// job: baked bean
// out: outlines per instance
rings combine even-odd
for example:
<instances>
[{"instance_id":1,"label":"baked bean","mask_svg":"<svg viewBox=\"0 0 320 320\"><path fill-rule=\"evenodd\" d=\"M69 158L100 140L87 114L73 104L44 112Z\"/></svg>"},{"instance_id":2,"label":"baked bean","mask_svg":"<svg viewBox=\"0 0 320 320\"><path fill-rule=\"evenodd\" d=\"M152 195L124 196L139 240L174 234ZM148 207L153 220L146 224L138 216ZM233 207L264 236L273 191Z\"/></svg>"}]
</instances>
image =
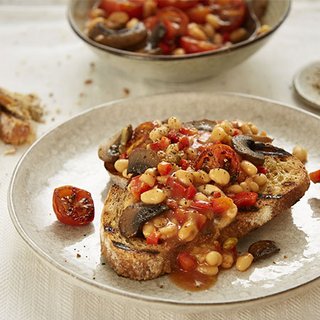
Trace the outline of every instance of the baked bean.
<instances>
[{"instance_id":1,"label":"baked bean","mask_svg":"<svg viewBox=\"0 0 320 320\"><path fill-rule=\"evenodd\" d=\"M243 191L242 187L238 184L233 184L235 185L231 185L228 189L227 188L228 192L233 193L239 193Z\"/></svg>"},{"instance_id":2,"label":"baked bean","mask_svg":"<svg viewBox=\"0 0 320 320\"><path fill-rule=\"evenodd\" d=\"M188 26L188 34L192 37L198 40L204 40L204 41L208 39L206 33L200 28L198 24L194 23L189 23Z\"/></svg>"},{"instance_id":3,"label":"baked bean","mask_svg":"<svg viewBox=\"0 0 320 320\"><path fill-rule=\"evenodd\" d=\"M200 265L197 267L197 271L201 273L209 276L213 276L217 274L218 274L219 270L218 267L214 266Z\"/></svg>"},{"instance_id":4,"label":"baked bean","mask_svg":"<svg viewBox=\"0 0 320 320\"><path fill-rule=\"evenodd\" d=\"M182 55L186 54L186 51L184 49L179 47L179 48L174 49L173 51L173 55L179 56Z\"/></svg>"},{"instance_id":5,"label":"baked bean","mask_svg":"<svg viewBox=\"0 0 320 320\"><path fill-rule=\"evenodd\" d=\"M293 149L293 150L292 154L296 157L302 162L305 163L307 160L307 150L304 148L300 146L295 146Z\"/></svg>"},{"instance_id":6,"label":"baked bean","mask_svg":"<svg viewBox=\"0 0 320 320\"><path fill-rule=\"evenodd\" d=\"M227 135L225 131L222 127L218 126L215 126L212 131L210 139L215 142L218 141L223 141L225 139L226 135Z\"/></svg>"},{"instance_id":7,"label":"baked bean","mask_svg":"<svg viewBox=\"0 0 320 320\"><path fill-rule=\"evenodd\" d=\"M182 182L185 186L189 186L193 184L194 177L193 176L192 172L191 172L184 170L179 170L174 173L174 174L180 182Z\"/></svg>"},{"instance_id":8,"label":"baked bean","mask_svg":"<svg viewBox=\"0 0 320 320\"><path fill-rule=\"evenodd\" d=\"M169 129L173 129L177 130L181 128L182 124L180 120L178 118L174 117L170 117L168 120L168 125Z\"/></svg>"},{"instance_id":9,"label":"baked bean","mask_svg":"<svg viewBox=\"0 0 320 320\"><path fill-rule=\"evenodd\" d=\"M209 182L211 181L209 180L211 180L209 176L205 171L201 170L197 171L192 173L194 178L194 181L199 184L205 184Z\"/></svg>"},{"instance_id":10,"label":"baked bean","mask_svg":"<svg viewBox=\"0 0 320 320\"><path fill-rule=\"evenodd\" d=\"M216 191L217 192L221 193L221 195L225 195L224 194L221 189L214 185L210 184L205 184L207 185L202 185L198 187L198 190L207 196L213 195Z\"/></svg>"},{"instance_id":11,"label":"baked bean","mask_svg":"<svg viewBox=\"0 0 320 320\"><path fill-rule=\"evenodd\" d=\"M150 222L147 222L143 225L142 232L145 238L149 237L154 231L155 229L154 225L149 221Z\"/></svg>"},{"instance_id":12,"label":"baked bean","mask_svg":"<svg viewBox=\"0 0 320 320\"><path fill-rule=\"evenodd\" d=\"M185 222L179 231L178 234L179 239L187 242L191 241L195 238L198 233L198 229L194 220L192 219L190 219Z\"/></svg>"},{"instance_id":13,"label":"baked bean","mask_svg":"<svg viewBox=\"0 0 320 320\"><path fill-rule=\"evenodd\" d=\"M260 173L254 176L253 177L254 182L255 182L260 186L262 186L266 184L267 182L267 176L264 174Z\"/></svg>"},{"instance_id":14,"label":"baked bean","mask_svg":"<svg viewBox=\"0 0 320 320\"><path fill-rule=\"evenodd\" d=\"M118 159L114 164L115 169L119 172L121 173L126 169L128 168L128 161L129 163L128 159Z\"/></svg>"},{"instance_id":15,"label":"baked bean","mask_svg":"<svg viewBox=\"0 0 320 320\"><path fill-rule=\"evenodd\" d=\"M241 181L240 186L244 192L250 192L250 188L247 182L242 182Z\"/></svg>"},{"instance_id":16,"label":"baked bean","mask_svg":"<svg viewBox=\"0 0 320 320\"><path fill-rule=\"evenodd\" d=\"M164 191L160 189L156 188L149 190L141 194L141 201L147 204L158 204L162 202L166 199L166 195Z\"/></svg>"},{"instance_id":17,"label":"baked bean","mask_svg":"<svg viewBox=\"0 0 320 320\"><path fill-rule=\"evenodd\" d=\"M231 238L227 238L223 243L223 249L227 250L231 250L232 249L237 245L238 241L238 239L234 237L229 237Z\"/></svg>"},{"instance_id":18,"label":"baked bean","mask_svg":"<svg viewBox=\"0 0 320 320\"><path fill-rule=\"evenodd\" d=\"M242 160L240 165L242 169L247 175L252 176L256 174L257 174L258 171L256 166L250 162L246 160Z\"/></svg>"},{"instance_id":19,"label":"baked bean","mask_svg":"<svg viewBox=\"0 0 320 320\"><path fill-rule=\"evenodd\" d=\"M256 182L252 181L251 180L248 184L249 187L251 191L256 192L260 191L259 190L259 186Z\"/></svg>"},{"instance_id":20,"label":"baked bean","mask_svg":"<svg viewBox=\"0 0 320 320\"><path fill-rule=\"evenodd\" d=\"M174 224L168 224L168 225L161 228L159 230L162 239L167 239L172 237L176 235L178 230L177 226Z\"/></svg>"},{"instance_id":21,"label":"baked bean","mask_svg":"<svg viewBox=\"0 0 320 320\"><path fill-rule=\"evenodd\" d=\"M220 19L217 15L211 14L207 14L206 16L206 20L214 29L218 29L219 28L221 24L221 20Z\"/></svg>"},{"instance_id":22,"label":"baked bean","mask_svg":"<svg viewBox=\"0 0 320 320\"><path fill-rule=\"evenodd\" d=\"M245 253L237 258L236 265L236 269L243 272L244 271L246 271L251 265L254 259L252 254L250 253Z\"/></svg>"},{"instance_id":23,"label":"baked bean","mask_svg":"<svg viewBox=\"0 0 320 320\"><path fill-rule=\"evenodd\" d=\"M202 193L201 192L197 192L194 198L195 200L208 201L208 197Z\"/></svg>"},{"instance_id":24,"label":"baked bean","mask_svg":"<svg viewBox=\"0 0 320 320\"><path fill-rule=\"evenodd\" d=\"M230 253L223 253L222 255L223 261L221 265L222 268L227 269L231 268L233 266L234 260L233 255Z\"/></svg>"},{"instance_id":25,"label":"baked bean","mask_svg":"<svg viewBox=\"0 0 320 320\"><path fill-rule=\"evenodd\" d=\"M222 261L222 256L219 252L215 251L210 251L206 256L206 262L211 266L217 266L221 265Z\"/></svg>"},{"instance_id":26,"label":"baked bean","mask_svg":"<svg viewBox=\"0 0 320 320\"><path fill-rule=\"evenodd\" d=\"M230 174L225 170L221 168L214 168L216 169L211 169L209 173L209 177L216 183L223 186L227 185L230 181Z\"/></svg>"}]
</instances>

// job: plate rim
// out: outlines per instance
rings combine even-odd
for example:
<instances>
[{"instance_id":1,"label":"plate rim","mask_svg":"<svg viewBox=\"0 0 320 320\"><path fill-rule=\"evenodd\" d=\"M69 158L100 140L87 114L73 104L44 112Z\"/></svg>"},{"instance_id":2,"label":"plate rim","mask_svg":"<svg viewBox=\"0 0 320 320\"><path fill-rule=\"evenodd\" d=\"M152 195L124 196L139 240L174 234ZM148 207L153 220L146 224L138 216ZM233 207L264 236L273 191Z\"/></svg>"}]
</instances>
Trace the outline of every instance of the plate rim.
<instances>
[{"instance_id":1,"label":"plate rim","mask_svg":"<svg viewBox=\"0 0 320 320\"><path fill-rule=\"evenodd\" d=\"M285 109L289 109L316 119L320 121L320 116L311 112L286 103L259 96L235 92L220 91L214 92L187 92L180 91L176 92L171 92L126 98L118 99L103 103L76 114L52 128L43 134L26 150L18 161L13 171L10 181L7 196L7 205L10 217L13 224L19 235L38 257L53 269L64 275L68 275L79 284L103 294L111 294L115 295L119 298L124 298L140 302L156 304L162 306L167 305L175 307L192 308L198 307L203 308L207 307L214 308L234 307L248 305L258 302L266 302L274 299L278 297L296 293L301 289L313 283L320 282L320 272L319 276L309 281L283 291L278 292L262 297L252 298L244 300L236 301L213 303L190 302L163 300L159 298L144 296L138 293L127 292L124 290L105 286L94 280L81 275L74 271L71 271L66 267L59 263L43 250L28 236L20 222L14 208L13 193L14 182L24 160L33 149L46 137L52 134L62 126L67 125L74 120L92 112L92 111L104 108L110 108L115 105L127 101L133 101L155 97L166 96L189 95L226 96L237 97L262 101L278 105Z\"/></svg>"}]
</instances>

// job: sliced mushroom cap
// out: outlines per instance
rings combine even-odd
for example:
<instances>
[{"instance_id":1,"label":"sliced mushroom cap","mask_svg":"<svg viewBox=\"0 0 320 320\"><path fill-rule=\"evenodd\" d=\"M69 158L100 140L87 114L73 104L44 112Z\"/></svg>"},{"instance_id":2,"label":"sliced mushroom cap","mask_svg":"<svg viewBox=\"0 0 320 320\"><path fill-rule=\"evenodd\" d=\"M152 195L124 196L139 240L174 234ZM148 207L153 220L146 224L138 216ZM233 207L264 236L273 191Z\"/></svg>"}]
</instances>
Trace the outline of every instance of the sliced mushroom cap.
<instances>
[{"instance_id":1,"label":"sliced mushroom cap","mask_svg":"<svg viewBox=\"0 0 320 320\"><path fill-rule=\"evenodd\" d=\"M196 120L189 122L186 123L186 125L190 125L194 127L199 130L204 131L211 132L217 123L217 121L216 121L205 119L201 120Z\"/></svg>"},{"instance_id":2,"label":"sliced mushroom cap","mask_svg":"<svg viewBox=\"0 0 320 320\"><path fill-rule=\"evenodd\" d=\"M133 28L125 28L117 30L112 29L107 27L104 23L100 22L92 27L88 32L88 36L95 41L102 44L115 48L122 49L126 49L138 44L142 42L146 39L147 35L147 30L145 26L142 22L137 23Z\"/></svg>"},{"instance_id":3,"label":"sliced mushroom cap","mask_svg":"<svg viewBox=\"0 0 320 320\"><path fill-rule=\"evenodd\" d=\"M251 162L256 165L263 165L264 163L265 155L283 157L291 155L286 151L280 148L274 146L270 144L261 142L256 142L252 137L243 135L237 135L232 138L232 144L237 153L241 155L245 159Z\"/></svg>"},{"instance_id":4,"label":"sliced mushroom cap","mask_svg":"<svg viewBox=\"0 0 320 320\"><path fill-rule=\"evenodd\" d=\"M121 216L119 221L119 225L120 231L123 236L127 238L133 237L138 235L144 223L150 220L154 217L170 209L166 204L148 205L141 203L135 203L135 204L128 206L123 212Z\"/></svg>"},{"instance_id":5,"label":"sliced mushroom cap","mask_svg":"<svg viewBox=\"0 0 320 320\"><path fill-rule=\"evenodd\" d=\"M127 172L133 174L133 176L139 175L145 172L148 168L152 168L157 167L157 166L160 161L159 157L158 157L157 153L149 149L142 149L141 148L133 150L129 157L129 162Z\"/></svg>"},{"instance_id":6,"label":"sliced mushroom cap","mask_svg":"<svg viewBox=\"0 0 320 320\"><path fill-rule=\"evenodd\" d=\"M254 258L255 261L261 259L263 259L269 257L274 254L279 252L280 248L278 247L274 241L268 240L260 240L250 245L248 252L252 254Z\"/></svg>"}]
</instances>

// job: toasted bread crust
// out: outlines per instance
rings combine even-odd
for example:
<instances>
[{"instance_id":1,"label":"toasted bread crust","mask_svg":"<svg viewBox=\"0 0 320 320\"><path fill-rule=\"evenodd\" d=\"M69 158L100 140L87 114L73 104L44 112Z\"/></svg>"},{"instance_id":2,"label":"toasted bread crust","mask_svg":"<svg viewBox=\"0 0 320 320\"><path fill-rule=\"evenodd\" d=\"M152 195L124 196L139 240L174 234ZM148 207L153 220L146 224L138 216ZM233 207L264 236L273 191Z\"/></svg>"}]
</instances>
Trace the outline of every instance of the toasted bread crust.
<instances>
[{"instance_id":1,"label":"toasted bread crust","mask_svg":"<svg viewBox=\"0 0 320 320\"><path fill-rule=\"evenodd\" d=\"M103 255L109 264L119 275L137 280L146 280L156 278L163 274L171 272L172 264L172 259L174 255L179 249L179 244L172 244L164 243L156 246L152 245L147 245L144 239L136 238L129 240L123 237L120 233L118 227L118 222L123 210L133 201L131 194L126 190L115 184L110 189L103 210L101 222L101 250ZM239 212L232 223L220 231L220 238L221 240L231 237L241 238L250 232L262 226L275 217L288 209L302 197L309 186L310 181L307 173L302 163L296 157L290 156L285 159L266 157L265 165L268 170L268 181L264 193L274 196L282 196L277 199L259 199L257 203L257 211L253 211ZM214 238L219 238L219 233L212 236Z\"/></svg>"}]
</instances>

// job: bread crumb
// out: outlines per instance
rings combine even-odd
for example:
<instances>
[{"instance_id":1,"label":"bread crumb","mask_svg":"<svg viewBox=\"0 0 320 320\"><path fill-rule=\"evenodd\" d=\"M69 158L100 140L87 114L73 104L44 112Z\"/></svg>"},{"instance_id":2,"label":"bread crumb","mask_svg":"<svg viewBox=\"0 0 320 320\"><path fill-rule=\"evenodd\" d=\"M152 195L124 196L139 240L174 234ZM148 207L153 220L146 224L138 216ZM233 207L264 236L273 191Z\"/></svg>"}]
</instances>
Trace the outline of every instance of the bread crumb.
<instances>
[{"instance_id":1,"label":"bread crumb","mask_svg":"<svg viewBox=\"0 0 320 320\"><path fill-rule=\"evenodd\" d=\"M130 89L128 88L123 88L123 91L125 95L126 96L130 95Z\"/></svg>"},{"instance_id":2,"label":"bread crumb","mask_svg":"<svg viewBox=\"0 0 320 320\"><path fill-rule=\"evenodd\" d=\"M289 258L285 255L282 257L285 259Z\"/></svg>"},{"instance_id":3,"label":"bread crumb","mask_svg":"<svg viewBox=\"0 0 320 320\"><path fill-rule=\"evenodd\" d=\"M78 252L76 256L78 258L80 258L81 256Z\"/></svg>"},{"instance_id":4,"label":"bread crumb","mask_svg":"<svg viewBox=\"0 0 320 320\"><path fill-rule=\"evenodd\" d=\"M17 149L13 147L11 148L10 148L4 151L4 155L11 155L15 154L17 150L15 150Z\"/></svg>"},{"instance_id":5,"label":"bread crumb","mask_svg":"<svg viewBox=\"0 0 320 320\"><path fill-rule=\"evenodd\" d=\"M89 79L85 80L84 84L87 85L89 85L93 83L93 80L92 79Z\"/></svg>"}]
</instances>

